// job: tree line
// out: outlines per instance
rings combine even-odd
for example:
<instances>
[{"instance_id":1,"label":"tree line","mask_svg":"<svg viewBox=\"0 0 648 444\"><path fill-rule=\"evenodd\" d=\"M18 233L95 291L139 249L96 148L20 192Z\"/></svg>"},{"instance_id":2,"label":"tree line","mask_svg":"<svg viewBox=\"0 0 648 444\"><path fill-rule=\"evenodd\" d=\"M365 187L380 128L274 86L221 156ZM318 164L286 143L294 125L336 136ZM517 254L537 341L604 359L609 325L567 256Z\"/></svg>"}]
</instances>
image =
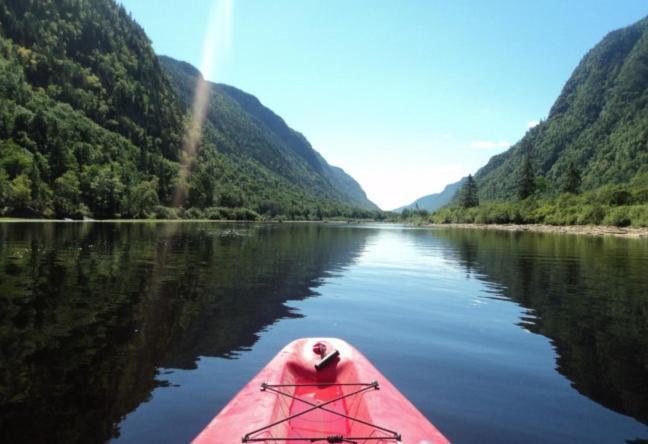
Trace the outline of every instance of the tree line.
<instances>
[{"instance_id":1,"label":"tree line","mask_svg":"<svg viewBox=\"0 0 648 444\"><path fill-rule=\"evenodd\" d=\"M501 223L569 225L600 224L622 226L648 227L648 174L638 175L626 184L608 184L593 190L581 191L581 173L572 159L568 161L559 182L560 188L554 193L546 193L547 181L539 174L530 152L525 157L516 174L516 199L506 200L488 200L480 203L478 183L470 174L453 202L431 214L424 210L404 210L399 219L419 223Z\"/></svg>"}]
</instances>

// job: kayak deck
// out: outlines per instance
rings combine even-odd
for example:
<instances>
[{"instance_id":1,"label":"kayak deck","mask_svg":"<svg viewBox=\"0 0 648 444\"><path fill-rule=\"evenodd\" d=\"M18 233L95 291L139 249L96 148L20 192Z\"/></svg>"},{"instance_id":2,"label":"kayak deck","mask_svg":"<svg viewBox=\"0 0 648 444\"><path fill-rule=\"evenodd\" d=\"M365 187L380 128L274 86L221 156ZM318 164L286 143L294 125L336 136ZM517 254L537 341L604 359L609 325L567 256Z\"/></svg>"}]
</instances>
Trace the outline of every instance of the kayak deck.
<instances>
[{"instance_id":1,"label":"kayak deck","mask_svg":"<svg viewBox=\"0 0 648 444\"><path fill-rule=\"evenodd\" d=\"M333 413L317 409L307 414L302 414L309 409L309 405L299 401L293 400L290 407L289 416L296 415L301 415L296 417L290 422L288 436L292 438L323 435L321 434L348 435L350 428L349 420ZM338 399L343 394L340 386L327 386L323 387L298 387L295 391L295 396L308 401L317 405L332 401L327 407L333 411L353 415L350 411L350 407L345 399Z\"/></svg>"},{"instance_id":2,"label":"kayak deck","mask_svg":"<svg viewBox=\"0 0 648 444\"><path fill-rule=\"evenodd\" d=\"M382 443L448 443L444 436L385 378L369 362L365 357L347 343L338 339L300 339L288 345L246 385L195 439L195 443L265 442ZM323 350L329 351L326 357Z\"/></svg>"},{"instance_id":3,"label":"kayak deck","mask_svg":"<svg viewBox=\"0 0 648 444\"><path fill-rule=\"evenodd\" d=\"M268 432L286 422L285 441L291 441L302 439L310 441L327 439L331 441L331 437L344 437L348 440L356 439L371 440L385 439L398 441L401 436L396 432L370 423L368 409L360 395L365 392L379 389L378 383L333 383L262 385L262 389L292 399L288 411L281 402L277 411L280 418L268 425L247 434L242 441L247 442L265 441L269 438L281 440L282 438ZM291 392L283 391L288 387L295 389ZM265 435L259 434L266 431ZM386 433L376 434L381 431Z\"/></svg>"}]
</instances>

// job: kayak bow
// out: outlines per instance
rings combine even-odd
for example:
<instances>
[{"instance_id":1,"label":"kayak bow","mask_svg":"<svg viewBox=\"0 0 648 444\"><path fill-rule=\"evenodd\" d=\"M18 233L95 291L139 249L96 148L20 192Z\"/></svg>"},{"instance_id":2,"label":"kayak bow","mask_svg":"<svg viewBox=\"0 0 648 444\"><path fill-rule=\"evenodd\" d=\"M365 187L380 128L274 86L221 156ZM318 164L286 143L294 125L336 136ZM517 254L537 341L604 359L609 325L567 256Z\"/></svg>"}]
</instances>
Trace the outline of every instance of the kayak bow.
<instances>
[{"instance_id":1,"label":"kayak bow","mask_svg":"<svg viewBox=\"0 0 648 444\"><path fill-rule=\"evenodd\" d=\"M237 394L194 440L194 444L233 443L281 443L285 442L322 443L375 443L440 444L449 442L361 353L344 341L332 338L318 340L309 338L296 340L285 347Z\"/></svg>"}]
</instances>

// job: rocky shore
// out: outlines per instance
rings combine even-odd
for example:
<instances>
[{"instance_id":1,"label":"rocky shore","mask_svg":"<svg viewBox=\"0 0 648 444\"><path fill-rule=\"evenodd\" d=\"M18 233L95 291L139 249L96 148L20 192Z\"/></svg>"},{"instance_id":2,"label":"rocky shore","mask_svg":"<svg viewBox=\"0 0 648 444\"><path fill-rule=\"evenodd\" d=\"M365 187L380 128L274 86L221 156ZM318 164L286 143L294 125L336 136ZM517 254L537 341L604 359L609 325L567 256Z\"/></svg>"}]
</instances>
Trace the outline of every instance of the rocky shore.
<instances>
[{"instance_id":1,"label":"rocky shore","mask_svg":"<svg viewBox=\"0 0 648 444\"><path fill-rule=\"evenodd\" d=\"M528 224L524 225L516 224L430 224L425 226L444 228L473 229L484 229L517 232L535 232L565 234L575 234L595 236L611 236L629 238L644 238L648 239L648 227L621 227L611 226L589 225L558 226L539 224Z\"/></svg>"}]
</instances>

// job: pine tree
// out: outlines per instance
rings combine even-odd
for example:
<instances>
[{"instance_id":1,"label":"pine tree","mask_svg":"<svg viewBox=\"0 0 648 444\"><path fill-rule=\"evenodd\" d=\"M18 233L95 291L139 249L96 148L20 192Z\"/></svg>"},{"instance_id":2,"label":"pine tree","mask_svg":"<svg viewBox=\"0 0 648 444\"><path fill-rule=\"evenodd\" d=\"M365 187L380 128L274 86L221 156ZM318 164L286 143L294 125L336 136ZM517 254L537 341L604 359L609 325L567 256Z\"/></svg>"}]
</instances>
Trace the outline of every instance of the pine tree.
<instances>
[{"instance_id":1,"label":"pine tree","mask_svg":"<svg viewBox=\"0 0 648 444\"><path fill-rule=\"evenodd\" d=\"M562 188L563 191L569 193L578 194L580 188L581 182L581 176L579 171L576 166L574 161L570 160L565 173L563 177Z\"/></svg>"},{"instance_id":2,"label":"pine tree","mask_svg":"<svg viewBox=\"0 0 648 444\"><path fill-rule=\"evenodd\" d=\"M536 187L536 177L535 170L531 158L530 150L527 150L523 164L518 177L518 196L521 201L534 194Z\"/></svg>"},{"instance_id":3,"label":"pine tree","mask_svg":"<svg viewBox=\"0 0 648 444\"><path fill-rule=\"evenodd\" d=\"M472 175L469 175L467 179L462 188L460 196L460 205L464 208L470 208L475 207L479 205L478 188L476 183Z\"/></svg>"}]
</instances>

